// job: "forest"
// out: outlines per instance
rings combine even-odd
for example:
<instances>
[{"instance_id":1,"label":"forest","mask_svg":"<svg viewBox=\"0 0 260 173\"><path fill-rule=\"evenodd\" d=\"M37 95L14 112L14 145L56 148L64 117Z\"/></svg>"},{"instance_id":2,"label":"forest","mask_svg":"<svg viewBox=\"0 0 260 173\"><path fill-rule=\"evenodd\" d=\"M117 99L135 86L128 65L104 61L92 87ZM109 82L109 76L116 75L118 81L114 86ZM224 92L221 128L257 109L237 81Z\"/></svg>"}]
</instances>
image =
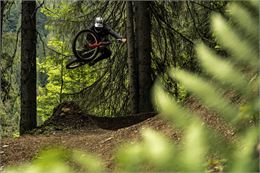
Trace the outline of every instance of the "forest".
<instances>
[{"instance_id":1,"label":"forest","mask_svg":"<svg viewBox=\"0 0 260 173\"><path fill-rule=\"evenodd\" d=\"M238 1L127 1L63 0L0 0L1 13L0 50L0 170L7 173L80 172L217 172L259 172L260 142L259 137L259 0Z\"/></svg>"}]
</instances>

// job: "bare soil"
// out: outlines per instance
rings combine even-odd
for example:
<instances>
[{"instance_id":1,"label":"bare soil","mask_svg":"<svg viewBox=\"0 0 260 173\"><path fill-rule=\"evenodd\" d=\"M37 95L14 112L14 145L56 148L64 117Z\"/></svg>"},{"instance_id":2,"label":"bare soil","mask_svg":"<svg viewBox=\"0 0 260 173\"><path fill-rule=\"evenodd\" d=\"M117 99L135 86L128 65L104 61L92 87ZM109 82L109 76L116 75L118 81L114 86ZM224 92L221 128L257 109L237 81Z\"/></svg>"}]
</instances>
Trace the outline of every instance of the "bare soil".
<instances>
[{"instance_id":1,"label":"bare soil","mask_svg":"<svg viewBox=\"0 0 260 173\"><path fill-rule=\"evenodd\" d=\"M11 165L18 165L29 161L36 157L41 149L53 146L63 146L68 148L77 149L93 153L102 158L109 170L114 169L114 161L113 154L116 148L127 141L135 141L140 140L140 130L148 127L161 132L177 143L181 138L181 130L174 128L171 124L154 113L149 113L111 118L107 117L97 117L84 114L76 104L72 102L66 102L55 108L52 116L41 126L31 132L18 138L6 138L2 139L0 149L0 156L1 160L0 165L0 169L3 169ZM225 137L230 138L234 137L234 132L226 123L213 113L210 115L208 109L200 105L194 100L191 99L185 104L194 111L200 113L205 123L221 132Z\"/></svg>"}]
</instances>

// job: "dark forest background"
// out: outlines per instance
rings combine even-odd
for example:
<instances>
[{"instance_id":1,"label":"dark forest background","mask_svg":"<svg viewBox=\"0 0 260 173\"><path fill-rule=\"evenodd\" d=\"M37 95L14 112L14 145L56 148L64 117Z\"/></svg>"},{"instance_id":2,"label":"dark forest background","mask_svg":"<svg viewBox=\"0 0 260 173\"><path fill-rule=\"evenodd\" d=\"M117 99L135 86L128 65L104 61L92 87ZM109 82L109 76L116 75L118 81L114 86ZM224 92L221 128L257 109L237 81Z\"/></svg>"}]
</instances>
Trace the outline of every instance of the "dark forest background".
<instances>
[{"instance_id":1,"label":"dark forest background","mask_svg":"<svg viewBox=\"0 0 260 173\"><path fill-rule=\"evenodd\" d=\"M131 3L123 1L106 2L88 1L45 1L36 3L37 53L37 119L39 125L51 115L54 107L63 101L72 100L77 102L86 112L99 116L123 116L127 114L153 110L149 100L149 90L157 76L161 76L169 93L173 94L177 100L181 101L187 97L187 93L183 87L172 80L165 73L168 67L182 68L194 72L200 72L194 52L194 43L199 40L204 41L207 45L220 51L219 47L210 31L209 18L212 12L224 13L227 2L181 1L154 1L141 4L138 12L138 2ZM3 32L2 61L2 107L3 126L7 134L17 132L20 112L20 68L21 22L21 1L6 1L2 7ZM92 25L96 16L102 16L107 24L123 36L128 37L128 45L115 44L111 46L113 53L110 58L99 63L93 67L84 66L74 70L65 70L65 64L72 55L71 47L73 38L80 30L88 28ZM137 28L143 28L145 35L138 33L143 31ZM146 56L146 58L138 58L138 56ZM141 8L150 9L146 11ZM139 62L143 60L147 62Z\"/></svg>"}]
</instances>

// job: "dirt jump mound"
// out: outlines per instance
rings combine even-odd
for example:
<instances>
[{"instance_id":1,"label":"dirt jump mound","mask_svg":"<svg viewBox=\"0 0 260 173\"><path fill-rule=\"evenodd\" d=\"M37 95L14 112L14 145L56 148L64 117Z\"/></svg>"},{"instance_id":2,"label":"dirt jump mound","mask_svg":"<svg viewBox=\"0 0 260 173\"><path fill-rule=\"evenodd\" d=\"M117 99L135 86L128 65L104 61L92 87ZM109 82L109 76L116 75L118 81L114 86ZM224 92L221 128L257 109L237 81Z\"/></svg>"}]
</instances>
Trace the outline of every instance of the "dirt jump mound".
<instances>
[{"instance_id":1,"label":"dirt jump mound","mask_svg":"<svg viewBox=\"0 0 260 173\"><path fill-rule=\"evenodd\" d=\"M79 107L76 103L72 102L64 102L54 108L52 116L44 122L45 123L36 129L40 130L44 130L42 131L51 130L62 130L81 129L94 129L98 128L91 118L88 116L84 115Z\"/></svg>"},{"instance_id":2,"label":"dirt jump mound","mask_svg":"<svg viewBox=\"0 0 260 173\"><path fill-rule=\"evenodd\" d=\"M90 130L100 128L102 129L115 130L126 127L136 124L156 115L155 113L151 113L139 114L123 116L116 117L100 116L88 115L90 114L83 113L79 106L74 102L64 102L54 108L53 113L53 114L49 119L44 122L44 124L39 127L38 127L36 131L40 132L47 131L52 131L78 129Z\"/></svg>"}]
</instances>

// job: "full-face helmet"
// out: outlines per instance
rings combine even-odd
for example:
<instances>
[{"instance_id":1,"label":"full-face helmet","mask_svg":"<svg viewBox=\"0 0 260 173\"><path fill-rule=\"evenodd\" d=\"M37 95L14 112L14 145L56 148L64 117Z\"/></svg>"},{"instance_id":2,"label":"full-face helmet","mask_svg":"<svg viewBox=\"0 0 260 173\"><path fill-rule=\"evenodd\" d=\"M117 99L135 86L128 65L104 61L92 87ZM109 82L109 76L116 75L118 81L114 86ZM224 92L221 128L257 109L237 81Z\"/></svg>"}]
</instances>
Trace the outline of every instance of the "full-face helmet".
<instances>
[{"instance_id":1,"label":"full-face helmet","mask_svg":"<svg viewBox=\"0 0 260 173\"><path fill-rule=\"evenodd\" d=\"M97 17L95 18L95 22L94 26L97 28L103 28L103 18L101 17Z\"/></svg>"}]
</instances>

